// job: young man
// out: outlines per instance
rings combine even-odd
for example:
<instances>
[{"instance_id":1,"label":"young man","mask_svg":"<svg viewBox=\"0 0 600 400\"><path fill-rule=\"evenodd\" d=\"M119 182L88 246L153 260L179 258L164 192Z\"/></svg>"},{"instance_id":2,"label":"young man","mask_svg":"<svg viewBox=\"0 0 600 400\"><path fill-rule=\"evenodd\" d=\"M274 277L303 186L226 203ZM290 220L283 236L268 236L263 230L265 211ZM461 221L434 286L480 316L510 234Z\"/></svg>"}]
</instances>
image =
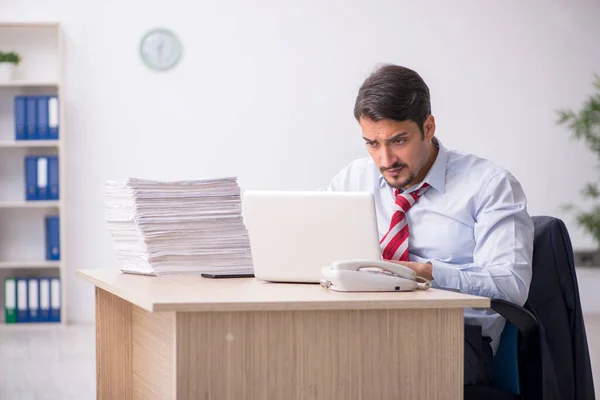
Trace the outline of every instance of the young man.
<instances>
[{"instance_id":1,"label":"young man","mask_svg":"<svg viewBox=\"0 0 600 400\"><path fill-rule=\"evenodd\" d=\"M329 190L342 191L366 191L374 193L383 258L397 262L416 271L418 275L432 281L432 286L470 294L506 300L523 306L527 298L532 273L531 268L534 234L532 221L527 212L526 197L518 181L506 170L482 158L445 148L435 136L436 126L431 110L428 86L416 72L402 66L388 65L376 70L361 86L355 104L354 115L360 125L369 157L355 161L343 169L330 183ZM465 385L491 385L491 360L497 349L505 320L493 311L466 309L465 317Z\"/></svg>"}]
</instances>

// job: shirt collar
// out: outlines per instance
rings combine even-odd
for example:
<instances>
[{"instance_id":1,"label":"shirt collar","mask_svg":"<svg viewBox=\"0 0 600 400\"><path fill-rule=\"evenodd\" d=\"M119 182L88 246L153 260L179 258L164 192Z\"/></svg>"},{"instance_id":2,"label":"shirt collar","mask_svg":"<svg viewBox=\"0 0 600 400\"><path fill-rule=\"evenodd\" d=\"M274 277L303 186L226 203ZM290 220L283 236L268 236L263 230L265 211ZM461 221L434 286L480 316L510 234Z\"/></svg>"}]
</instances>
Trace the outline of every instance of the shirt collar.
<instances>
[{"instance_id":1,"label":"shirt collar","mask_svg":"<svg viewBox=\"0 0 600 400\"><path fill-rule=\"evenodd\" d=\"M446 171L448 155L448 151L437 138L433 137L434 144L439 148L436 159L423 181L429 184L433 188L443 194L445 190ZM380 173L379 178L379 187L384 188L388 184ZM407 191L412 191L420 186L421 182L413 188L411 188Z\"/></svg>"}]
</instances>

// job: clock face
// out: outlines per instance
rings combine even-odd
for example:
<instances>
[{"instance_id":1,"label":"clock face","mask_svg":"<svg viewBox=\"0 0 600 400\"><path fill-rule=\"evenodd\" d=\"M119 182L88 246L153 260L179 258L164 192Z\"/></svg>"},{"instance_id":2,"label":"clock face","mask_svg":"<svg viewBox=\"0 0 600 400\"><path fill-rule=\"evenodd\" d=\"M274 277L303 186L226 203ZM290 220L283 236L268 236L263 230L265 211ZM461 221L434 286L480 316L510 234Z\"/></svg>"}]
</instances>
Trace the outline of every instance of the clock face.
<instances>
[{"instance_id":1,"label":"clock face","mask_svg":"<svg viewBox=\"0 0 600 400\"><path fill-rule=\"evenodd\" d=\"M148 32L142 39L140 43L140 54L145 64L150 68L157 70L167 70L175 66L181 57L181 43L174 33L166 29L155 29Z\"/></svg>"}]
</instances>

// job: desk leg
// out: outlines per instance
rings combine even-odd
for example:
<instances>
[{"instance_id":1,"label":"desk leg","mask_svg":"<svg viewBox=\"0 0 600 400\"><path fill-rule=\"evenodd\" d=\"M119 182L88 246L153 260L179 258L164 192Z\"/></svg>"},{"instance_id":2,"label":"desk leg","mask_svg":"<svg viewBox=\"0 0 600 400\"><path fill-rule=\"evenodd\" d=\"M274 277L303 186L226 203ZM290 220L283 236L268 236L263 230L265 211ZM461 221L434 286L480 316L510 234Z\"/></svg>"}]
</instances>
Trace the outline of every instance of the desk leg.
<instances>
[{"instance_id":1,"label":"desk leg","mask_svg":"<svg viewBox=\"0 0 600 400\"><path fill-rule=\"evenodd\" d=\"M411 310L274 311L225 312L197 312L177 313L175 339L175 382L177 399L365 399L426 399L435 400L463 398L463 309L417 309Z\"/></svg>"},{"instance_id":2,"label":"desk leg","mask_svg":"<svg viewBox=\"0 0 600 400\"><path fill-rule=\"evenodd\" d=\"M132 398L132 363L131 340L131 320L132 304L102 289L96 287L96 357L97 399L120 399L127 400Z\"/></svg>"},{"instance_id":3,"label":"desk leg","mask_svg":"<svg viewBox=\"0 0 600 400\"><path fill-rule=\"evenodd\" d=\"M167 400L175 398L174 367L174 352L175 314L171 312L148 312L102 289L96 288L96 337L97 377L97 398L103 400L154 399Z\"/></svg>"}]
</instances>

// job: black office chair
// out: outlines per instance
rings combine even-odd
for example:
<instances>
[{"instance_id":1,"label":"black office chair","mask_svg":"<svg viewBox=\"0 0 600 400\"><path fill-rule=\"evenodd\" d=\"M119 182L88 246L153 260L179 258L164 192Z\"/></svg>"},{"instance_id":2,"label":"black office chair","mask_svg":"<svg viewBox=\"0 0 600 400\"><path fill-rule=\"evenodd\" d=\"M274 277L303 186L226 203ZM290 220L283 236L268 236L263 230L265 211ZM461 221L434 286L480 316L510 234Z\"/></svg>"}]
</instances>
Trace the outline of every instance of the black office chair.
<instances>
[{"instance_id":1,"label":"black office chair","mask_svg":"<svg viewBox=\"0 0 600 400\"><path fill-rule=\"evenodd\" d=\"M533 218L535 230L533 264L533 274L528 300L523 308L502 300L492 300L491 308L508 320L501 342L505 354L495 354L509 359L503 368L494 359L494 387L465 387L465 398L506 399L562 399L575 400L595 398L588 346L581 309L572 247L566 226L560 219L546 216L537 216ZM515 366L511 364L511 348L504 343L516 334L517 339L512 351L516 351L517 369L518 382L515 386ZM514 332L504 335L515 326L518 333Z\"/></svg>"}]
</instances>

